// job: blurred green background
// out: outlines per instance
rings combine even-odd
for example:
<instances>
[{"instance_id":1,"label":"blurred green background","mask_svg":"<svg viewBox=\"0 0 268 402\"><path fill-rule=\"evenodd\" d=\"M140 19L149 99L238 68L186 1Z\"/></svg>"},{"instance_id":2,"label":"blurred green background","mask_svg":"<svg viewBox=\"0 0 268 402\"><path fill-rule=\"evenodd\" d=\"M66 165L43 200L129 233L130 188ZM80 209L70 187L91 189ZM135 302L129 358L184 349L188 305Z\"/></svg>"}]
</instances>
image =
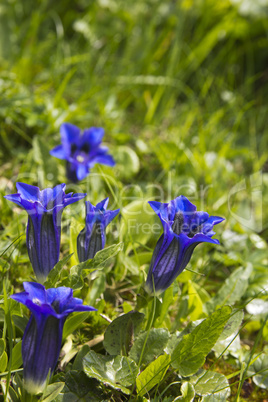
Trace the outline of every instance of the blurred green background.
<instances>
[{"instance_id":1,"label":"blurred green background","mask_svg":"<svg viewBox=\"0 0 268 402\"><path fill-rule=\"evenodd\" d=\"M176 197L181 193L190 196L204 208L208 205L226 216L232 211L249 221L252 207L252 190L262 191L263 201L267 201L268 139L267 114L268 69L268 2L264 0L253 1L245 0L192 0L173 1L147 0L125 1L121 0L33 1L8 0L0 5L0 110L1 156L2 190L10 189L15 181L19 180L43 186L50 186L66 181L63 163L49 156L49 150L60 142L59 127L64 122L71 122L81 127L100 126L105 128L105 138L118 164L114 170L104 168L103 172L109 174L121 206L136 198L158 197L162 201ZM257 194L259 203L253 212L253 222L249 227L260 233L265 232L268 225L266 210L260 202L262 198ZM93 203L100 195L101 187L92 176L90 192ZM230 201L230 191L242 180L243 192L235 190ZM149 183L161 186L161 190L148 188ZM97 167L92 173L101 173Z\"/></svg>"},{"instance_id":2,"label":"blurred green background","mask_svg":"<svg viewBox=\"0 0 268 402\"><path fill-rule=\"evenodd\" d=\"M268 9L266 0L251 1L245 0L187 0L179 1L145 0L125 1L121 0L33 1L8 0L0 5L0 90L1 174L0 189L3 194L14 191L14 183L19 180L44 187L66 182L64 163L50 156L48 151L60 142L59 127L64 122L70 122L80 127L101 126L105 128L105 140L117 162L114 169L102 166L94 167L87 181L71 188L77 191L87 191L93 204L110 195L110 208L124 207L122 226L110 229L114 234L113 243L120 239L126 243L126 255L135 254L135 268L129 263L129 272L137 274L142 263L148 263L160 229L154 233L147 229L141 232L131 220L151 224L156 221L145 204L150 198L164 202L183 194L190 198L200 209L226 218L224 238L230 266L234 261L234 252L237 251L236 263L242 260L246 263L254 250L267 248L268 213L265 207L268 200L268 128L267 124L268 100ZM1 249L5 250L13 237L24 233L25 213L12 215L11 206L2 198L0 215L3 227ZM75 237L83 224L83 204L66 213L66 226L68 230L71 216L71 251L75 246ZM235 233L251 239L247 246ZM64 251L69 247L67 238L63 237ZM19 261L27 261L27 256L21 252ZM137 252L140 246L146 257ZM196 255L206 255L204 249ZM258 263L263 263L262 257L257 257ZM147 242L150 250L144 249Z\"/></svg>"},{"instance_id":3,"label":"blurred green background","mask_svg":"<svg viewBox=\"0 0 268 402\"><path fill-rule=\"evenodd\" d=\"M232 160L240 149L241 167L242 173L262 168L267 158L267 80L268 76L267 1L233 0L192 0L175 1L145 0L125 1L121 0L31 1L7 0L0 5L0 45L1 79L0 83L1 155L2 161L6 162L31 145L32 138L36 133L52 143L59 141L58 130L61 122L70 121L82 127L101 125L105 127L108 138L115 144L131 144L142 149L146 147L140 140L145 141L151 152L156 153L165 169L174 159L173 151L168 145L168 141L180 142L190 149L191 153L213 151ZM186 155L182 148L176 157L179 163Z\"/></svg>"}]
</instances>

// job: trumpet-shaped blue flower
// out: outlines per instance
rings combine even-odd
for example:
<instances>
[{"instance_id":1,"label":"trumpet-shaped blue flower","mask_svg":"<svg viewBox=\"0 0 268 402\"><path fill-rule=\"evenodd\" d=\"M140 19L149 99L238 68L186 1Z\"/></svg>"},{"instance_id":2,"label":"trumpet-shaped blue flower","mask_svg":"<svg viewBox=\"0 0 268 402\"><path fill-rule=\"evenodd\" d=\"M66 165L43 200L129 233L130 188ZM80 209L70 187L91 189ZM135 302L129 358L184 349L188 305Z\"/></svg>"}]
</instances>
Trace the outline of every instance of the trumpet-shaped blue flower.
<instances>
[{"instance_id":1,"label":"trumpet-shaped blue flower","mask_svg":"<svg viewBox=\"0 0 268 402\"><path fill-rule=\"evenodd\" d=\"M107 209L109 198L106 198L95 206L93 206L90 202L86 201L86 212L85 227L79 234L77 238L77 251L80 263L89 259L93 259L96 253L104 248L106 240L106 227L115 217L119 213L120 209L112 211Z\"/></svg>"},{"instance_id":2,"label":"trumpet-shaped blue flower","mask_svg":"<svg viewBox=\"0 0 268 402\"><path fill-rule=\"evenodd\" d=\"M163 226L164 232L159 239L153 254L146 283L145 287L149 293L155 292L160 293L168 288L179 274L183 271L189 262L195 248L199 243L206 242L214 244L219 244L218 240L211 238L215 233L213 230L213 226L223 221L223 218L215 216L209 216L207 212L196 211L196 207L185 196L180 196L168 203L163 203L151 201L149 204L159 217Z\"/></svg>"},{"instance_id":3,"label":"trumpet-shaped blue flower","mask_svg":"<svg viewBox=\"0 0 268 402\"><path fill-rule=\"evenodd\" d=\"M98 163L110 166L114 166L115 162L111 155L107 154L108 148L101 145L102 139L104 135L104 131L103 128L99 128L93 127L86 129L82 132L78 127L69 123L65 123L61 125L60 131L62 144L50 151L50 154L60 159L65 159L67 162L67 176L69 180L76 182L83 179L88 175L89 171L94 165L96 163Z\"/></svg>"},{"instance_id":4,"label":"trumpet-shaped blue flower","mask_svg":"<svg viewBox=\"0 0 268 402\"><path fill-rule=\"evenodd\" d=\"M24 333L22 343L22 355L24 371L24 384L25 388L29 393L34 394L41 392L44 389L49 372L51 376L55 368L59 357L62 340L62 335L64 323L68 315L74 312L89 311L97 310L92 307L81 304L83 300L73 297L73 290L65 287L53 288L46 290L44 286L38 283L24 282L24 287L25 291L11 296L15 300L25 305L32 313Z\"/></svg>"},{"instance_id":5,"label":"trumpet-shaped blue flower","mask_svg":"<svg viewBox=\"0 0 268 402\"><path fill-rule=\"evenodd\" d=\"M33 186L23 183L16 183L18 193L4 196L5 198L17 204L25 209L28 214L28 222L26 236L26 241L29 257L38 281L42 283L46 280L47 276L50 271L59 260L61 229L61 217L63 209L68 205L73 203L85 197L87 194L65 194L65 184L58 185L52 189L48 188L40 191L38 187Z\"/></svg>"}]
</instances>

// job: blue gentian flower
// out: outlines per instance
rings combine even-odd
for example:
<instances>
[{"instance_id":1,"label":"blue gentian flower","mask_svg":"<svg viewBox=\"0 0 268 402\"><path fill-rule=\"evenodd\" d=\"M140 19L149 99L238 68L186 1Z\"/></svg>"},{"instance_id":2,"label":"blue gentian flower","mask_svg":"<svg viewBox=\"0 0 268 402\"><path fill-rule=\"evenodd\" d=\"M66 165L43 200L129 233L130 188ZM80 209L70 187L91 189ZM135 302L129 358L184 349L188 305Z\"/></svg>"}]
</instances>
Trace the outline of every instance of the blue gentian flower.
<instances>
[{"instance_id":1,"label":"blue gentian flower","mask_svg":"<svg viewBox=\"0 0 268 402\"><path fill-rule=\"evenodd\" d=\"M60 159L65 159L67 162L67 176L69 180L76 182L83 179L88 175L89 171L94 165L96 163L98 163L110 166L115 166L115 161L111 155L107 154L108 148L101 145L102 139L104 135L104 131L103 128L99 128L93 127L86 129L82 132L78 127L69 123L65 123L61 125L60 131L62 144L50 151L50 154Z\"/></svg>"},{"instance_id":2,"label":"blue gentian flower","mask_svg":"<svg viewBox=\"0 0 268 402\"><path fill-rule=\"evenodd\" d=\"M57 363L61 349L63 326L68 315L74 312L90 311L97 310L89 306L83 305L81 299L73 297L73 289L64 287L46 289L42 284L27 282L23 283L25 291L11 296L15 300L25 305L32 313L24 333L22 343L22 355L24 371L24 386L28 393L35 394L41 392L45 386L48 374L52 375Z\"/></svg>"},{"instance_id":3,"label":"blue gentian flower","mask_svg":"<svg viewBox=\"0 0 268 402\"><path fill-rule=\"evenodd\" d=\"M215 233L213 230L213 226L223 221L223 218L215 216L209 216L207 212L196 211L196 207L185 196L180 196L168 203L163 203L150 201L149 204L159 217L163 226L164 232L159 239L153 254L146 283L146 290L150 293L160 293L168 288L179 274L183 271L189 262L195 248L199 243L206 242L214 244L219 244L218 240L211 238Z\"/></svg>"},{"instance_id":4,"label":"blue gentian flower","mask_svg":"<svg viewBox=\"0 0 268 402\"><path fill-rule=\"evenodd\" d=\"M48 274L59 260L61 229L61 217L63 209L68 205L73 203L85 197L87 194L65 194L65 184L58 185L52 189L48 188L40 191L38 187L29 185L24 183L16 183L18 193L4 196L5 198L17 204L25 209L28 214L28 222L26 236L26 240L29 257L38 281L42 283L46 280Z\"/></svg>"},{"instance_id":5,"label":"blue gentian flower","mask_svg":"<svg viewBox=\"0 0 268 402\"><path fill-rule=\"evenodd\" d=\"M77 238L77 251L80 262L87 261L85 260L94 258L96 253L104 248L106 240L106 227L115 217L119 213L120 209L112 211L110 210L106 210L109 202L109 198L106 198L95 206L93 206L88 200L86 203L86 212L85 227L79 234Z\"/></svg>"}]
</instances>

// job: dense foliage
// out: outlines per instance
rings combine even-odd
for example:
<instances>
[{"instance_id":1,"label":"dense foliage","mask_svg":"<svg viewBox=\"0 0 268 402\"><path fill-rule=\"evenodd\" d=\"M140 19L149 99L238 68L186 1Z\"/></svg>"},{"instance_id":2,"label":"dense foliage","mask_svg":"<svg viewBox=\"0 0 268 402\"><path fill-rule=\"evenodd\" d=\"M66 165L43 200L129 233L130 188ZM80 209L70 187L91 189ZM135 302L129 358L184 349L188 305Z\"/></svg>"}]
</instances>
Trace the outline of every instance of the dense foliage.
<instances>
[{"instance_id":1,"label":"dense foliage","mask_svg":"<svg viewBox=\"0 0 268 402\"><path fill-rule=\"evenodd\" d=\"M1 230L0 235L0 378L2 389L0 400L11 401L153 401L158 402L185 401L262 401L267 399L268 379L268 251L268 156L267 1L229 0L134 0L55 1L49 0L8 0L0 5L0 193ZM79 262L77 251L77 237L85 226L85 205L83 200L65 208L61 223L60 260L52 270L44 284L46 288L70 287L75 297L96 308L97 312L83 311L70 315L64 324L62 348L55 371L45 391L37 396L30 396L24 388L21 350L22 338L30 316L28 309L9 297L23 291L23 282L36 280L27 252L26 239L27 213L2 196L16 193L16 182L23 182L43 189L66 183L66 193L87 193L86 200L95 206L109 196L109 210L120 210L120 214L107 228L106 246L90 260ZM181 195L186 196L200 210L226 219L215 228L220 245L202 243L196 248L188 265L165 292L157 296L148 295L144 289L151 258L163 227L147 201L168 202ZM84 129L101 126L105 132L103 139L116 163L114 167L97 164L91 168L90 175L75 183L67 182L65 161L54 158L49 152L60 143L60 126L67 121Z\"/></svg>"}]
</instances>

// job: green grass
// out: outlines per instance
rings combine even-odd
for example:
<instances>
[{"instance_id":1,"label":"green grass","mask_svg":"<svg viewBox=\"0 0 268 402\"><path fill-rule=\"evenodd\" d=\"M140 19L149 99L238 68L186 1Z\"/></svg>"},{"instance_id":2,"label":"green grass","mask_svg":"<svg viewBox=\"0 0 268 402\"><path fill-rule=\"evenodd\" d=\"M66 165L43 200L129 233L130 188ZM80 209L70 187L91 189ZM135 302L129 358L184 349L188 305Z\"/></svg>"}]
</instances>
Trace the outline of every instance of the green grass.
<instances>
[{"instance_id":1,"label":"green grass","mask_svg":"<svg viewBox=\"0 0 268 402\"><path fill-rule=\"evenodd\" d=\"M108 233L107 244L111 245L123 240L124 248L94 281L86 278L82 289L76 291L77 295L98 308L99 312L112 319L135 307L159 233L140 233L137 226L131 228L132 222L153 224L158 223L145 205L148 200L168 201L183 193L200 209L227 219L216 231L222 246L201 245L197 248L188 267L196 273L185 271L177 279L162 301L156 300L154 328L167 328L171 333L183 330L189 322L203 318L225 303L245 311L237 349L226 353L225 360L213 352L207 357L206 370L215 361L216 370L228 377L237 372L229 401L247 400L264 400L266 390L258 387L250 373L249 388L240 380L248 376L243 371L255 353L264 352L268 339L267 312L252 315L246 306L253 299L261 299L260 304L267 302L268 181L267 76L267 39L268 25L265 10L244 14L232 1L196 0L173 1L149 0L124 1L120 0L76 1L9 1L0 6L0 194L14 193L16 180L47 188L66 181L64 163L49 156L49 150L60 142L59 127L64 122L71 122L81 127L102 126L105 130L105 140L118 163L114 169L96 165L87 179L75 186L69 184L67 188L88 193L88 199L94 204L109 195L111 208L121 207L122 216ZM0 241L0 284L2 300L4 296L3 282L8 294L22 290L22 282L33 276L25 244L26 214L0 197L1 234ZM84 214L83 202L64 214L61 253L62 258L75 250L76 235L83 226ZM12 329L4 317L19 317L24 324L28 313L11 301L11 316L6 312L7 299L0 312L1 336L5 338L9 357L11 344L20 340L24 329L13 322L13 341L9 339ZM76 328L72 339L73 347L78 347L103 333L109 323L99 315L94 315ZM180 395L180 379L175 369L168 370L157 390L150 391L151 400L168 402ZM108 400L124 401L131 397L86 378L98 392L103 392ZM73 363L72 357L58 377L64 383ZM67 277L70 268L78 262L75 255L61 274L60 282ZM19 387L20 376L12 374L12 388ZM148 323L151 317L149 307L142 307ZM95 352L105 353L100 341L94 348ZM162 392L174 381L179 383ZM225 283L225 287L219 297L219 290ZM195 401L202 400L196 394Z\"/></svg>"}]
</instances>

